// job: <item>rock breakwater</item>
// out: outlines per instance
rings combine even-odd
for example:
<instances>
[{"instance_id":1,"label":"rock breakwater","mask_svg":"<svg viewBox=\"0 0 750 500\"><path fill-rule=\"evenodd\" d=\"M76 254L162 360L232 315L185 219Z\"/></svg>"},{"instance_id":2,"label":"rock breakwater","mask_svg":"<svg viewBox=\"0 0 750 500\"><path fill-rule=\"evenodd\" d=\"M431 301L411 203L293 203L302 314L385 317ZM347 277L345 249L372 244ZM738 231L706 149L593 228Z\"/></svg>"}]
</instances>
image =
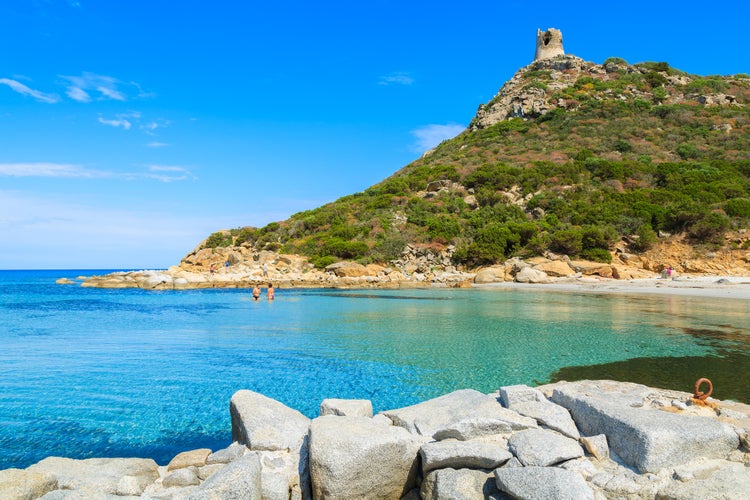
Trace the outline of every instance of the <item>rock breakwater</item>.
<instances>
[{"instance_id":1,"label":"rock breakwater","mask_svg":"<svg viewBox=\"0 0 750 500\"><path fill-rule=\"evenodd\" d=\"M25 469L0 470L0 498L9 499L149 498L154 499L332 499L565 498L578 499L623 498L640 499L745 498L750 488L750 405L710 400L703 404L686 393L656 389L636 384L603 380L558 383L538 387L506 386L489 395L471 389L457 391L409 407L385 411L373 416L369 400L323 400L320 416L311 420L295 410L253 391L241 390L230 401L233 444L222 450L195 449L177 455L168 465L158 466L153 460L129 458L75 460L51 457Z\"/></svg>"}]
</instances>

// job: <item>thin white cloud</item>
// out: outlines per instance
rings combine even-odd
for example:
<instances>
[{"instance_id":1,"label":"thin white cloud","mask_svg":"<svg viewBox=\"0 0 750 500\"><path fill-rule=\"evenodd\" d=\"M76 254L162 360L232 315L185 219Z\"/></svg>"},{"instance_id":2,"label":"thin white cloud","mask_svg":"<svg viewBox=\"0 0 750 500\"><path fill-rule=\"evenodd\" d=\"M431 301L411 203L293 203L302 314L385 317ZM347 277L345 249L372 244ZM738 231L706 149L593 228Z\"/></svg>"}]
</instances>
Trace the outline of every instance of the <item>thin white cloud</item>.
<instances>
[{"instance_id":1,"label":"thin white cloud","mask_svg":"<svg viewBox=\"0 0 750 500\"><path fill-rule=\"evenodd\" d=\"M88 72L84 72L81 76L67 76L63 75L60 77L68 82L67 90L66 94L72 99L79 102L92 102L92 93L96 95L96 100L111 100L124 101L128 100L127 94L118 87L123 85L135 87L138 91L137 94L139 97L142 93L139 86L135 83L124 83L112 77Z\"/></svg>"},{"instance_id":2,"label":"thin white cloud","mask_svg":"<svg viewBox=\"0 0 750 500\"><path fill-rule=\"evenodd\" d=\"M417 152L423 152L433 148L443 141L454 137L463 131L465 127L458 124L447 124L443 125L435 124L430 124L411 131L411 134L417 139L411 150Z\"/></svg>"},{"instance_id":3,"label":"thin white cloud","mask_svg":"<svg viewBox=\"0 0 750 500\"><path fill-rule=\"evenodd\" d=\"M381 76L378 82L379 85L410 85L414 83L414 79L405 72L395 72L388 75Z\"/></svg>"},{"instance_id":4,"label":"thin white cloud","mask_svg":"<svg viewBox=\"0 0 750 500\"><path fill-rule=\"evenodd\" d=\"M59 96L42 92L37 90L32 89L26 85L14 80L6 78L0 78L0 84L6 85L14 91L20 94L29 96L41 102L50 103L56 103L60 101Z\"/></svg>"},{"instance_id":5,"label":"thin white cloud","mask_svg":"<svg viewBox=\"0 0 750 500\"><path fill-rule=\"evenodd\" d=\"M111 177L114 175L110 172L88 169L77 165L69 164L37 162L35 163L0 163L0 176L21 177L39 177L62 178L94 178Z\"/></svg>"},{"instance_id":6,"label":"thin white cloud","mask_svg":"<svg viewBox=\"0 0 750 500\"><path fill-rule=\"evenodd\" d=\"M163 142L153 141L146 144L147 147L156 148L166 147L170 145L168 144Z\"/></svg>"},{"instance_id":7,"label":"thin white cloud","mask_svg":"<svg viewBox=\"0 0 750 500\"><path fill-rule=\"evenodd\" d=\"M186 180L192 180L197 179L190 170L184 167L177 166L152 165L148 167L149 172L144 175L145 177L161 181L162 182L170 182Z\"/></svg>"},{"instance_id":8,"label":"thin white cloud","mask_svg":"<svg viewBox=\"0 0 750 500\"><path fill-rule=\"evenodd\" d=\"M39 177L69 179L120 179L132 181L145 179L156 180L162 182L171 182L198 179L188 168L180 166L172 166L152 165L147 167L145 171L117 172L113 171L90 169L73 164L36 162L37 163L0 163L0 177Z\"/></svg>"},{"instance_id":9,"label":"thin white cloud","mask_svg":"<svg viewBox=\"0 0 750 500\"><path fill-rule=\"evenodd\" d=\"M126 130L129 130L132 126L132 122L129 120L139 120L141 116L141 113L136 111L136 112L123 113L115 115L115 119L107 119L100 116L98 117L98 121L103 124L115 127L121 127Z\"/></svg>"},{"instance_id":10,"label":"thin white cloud","mask_svg":"<svg viewBox=\"0 0 750 500\"><path fill-rule=\"evenodd\" d=\"M130 129L132 125L127 119L105 119L100 116L98 119L99 122L103 124L115 127L121 127L126 130Z\"/></svg>"}]
</instances>

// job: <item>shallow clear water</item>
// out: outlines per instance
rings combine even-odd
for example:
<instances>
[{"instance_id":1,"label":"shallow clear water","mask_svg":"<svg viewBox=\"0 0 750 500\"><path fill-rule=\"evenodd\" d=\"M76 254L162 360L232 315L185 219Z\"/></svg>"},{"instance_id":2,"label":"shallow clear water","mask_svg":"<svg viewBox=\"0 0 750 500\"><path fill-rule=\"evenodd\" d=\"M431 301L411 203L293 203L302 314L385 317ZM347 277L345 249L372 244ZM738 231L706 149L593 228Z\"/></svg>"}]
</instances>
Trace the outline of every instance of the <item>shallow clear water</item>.
<instances>
[{"instance_id":1,"label":"shallow clear water","mask_svg":"<svg viewBox=\"0 0 750 500\"><path fill-rule=\"evenodd\" d=\"M598 372L633 381L652 380L654 365L642 365L649 359L664 363L658 383L688 391L685 383L706 375L707 360L728 360L722 368L739 389L723 397L748 398L740 383L747 369L750 322L748 301L656 296L639 297L483 289L463 290L277 290L275 302L250 300L250 290L205 290L150 292L139 290L104 290L54 284L54 279L92 273L71 271L0 271L0 468L24 467L50 455L84 458L94 456L145 456L164 464L178 452L197 447L222 448L231 442L229 401L234 391L251 388L314 417L324 397L372 399L375 411L404 406L468 386L488 393L503 385L544 383L564 375L596 377ZM675 360L685 360L678 373L669 375ZM722 385L714 383L719 398Z\"/></svg>"}]
</instances>

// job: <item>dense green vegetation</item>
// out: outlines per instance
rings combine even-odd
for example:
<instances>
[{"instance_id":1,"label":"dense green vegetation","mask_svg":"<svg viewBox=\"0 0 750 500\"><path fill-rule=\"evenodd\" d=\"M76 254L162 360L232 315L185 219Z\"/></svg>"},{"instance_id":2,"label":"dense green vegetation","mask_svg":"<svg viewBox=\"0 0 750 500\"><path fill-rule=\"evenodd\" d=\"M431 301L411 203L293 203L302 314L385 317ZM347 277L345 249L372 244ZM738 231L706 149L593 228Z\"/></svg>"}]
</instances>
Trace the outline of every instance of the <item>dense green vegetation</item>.
<instances>
[{"instance_id":1,"label":"dense green vegetation","mask_svg":"<svg viewBox=\"0 0 750 500\"><path fill-rule=\"evenodd\" d=\"M656 242L658 233L684 233L697 244L721 244L725 231L750 225L750 80L746 77L695 77L674 69L665 63L643 63L632 67L617 57L604 62L613 70L607 80L596 74L580 76L572 86L552 91L550 71L530 70L523 74L525 88L542 89L552 101L567 103L535 118L511 118L486 128L467 131L369 189L259 229L246 228L210 235L206 247L240 244L308 255L318 267L343 259L384 263L399 257L406 244L430 246L437 249L454 244L456 264L473 267L500 262L512 256L534 256L549 251L597 261L609 262L612 245L625 238L631 251L645 251ZM741 106L705 106L698 101L698 94L730 93Z\"/></svg>"}]
</instances>

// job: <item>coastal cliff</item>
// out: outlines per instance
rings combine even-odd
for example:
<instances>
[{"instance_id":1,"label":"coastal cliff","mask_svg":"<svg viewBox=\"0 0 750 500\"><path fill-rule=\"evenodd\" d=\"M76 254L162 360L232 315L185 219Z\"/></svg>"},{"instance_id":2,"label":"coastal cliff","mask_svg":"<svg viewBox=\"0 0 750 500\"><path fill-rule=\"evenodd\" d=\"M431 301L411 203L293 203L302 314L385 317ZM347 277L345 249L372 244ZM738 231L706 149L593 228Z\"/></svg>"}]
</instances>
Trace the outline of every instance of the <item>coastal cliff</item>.
<instances>
[{"instance_id":1,"label":"coastal cliff","mask_svg":"<svg viewBox=\"0 0 750 500\"><path fill-rule=\"evenodd\" d=\"M159 499L349 499L530 498L744 499L750 486L750 406L630 383L601 380L557 383L534 388L521 385L503 387L489 395L470 389L457 391L408 407L384 411L374 415L369 400L325 399L320 406L320 416L311 419L277 401L246 389L236 392L230 402L233 443L223 450L197 449L178 454L168 464L160 466L150 459L126 458L76 460L50 457L25 469L0 470L0 497L8 500L131 497Z\"/></svg>"}]
</instances>

